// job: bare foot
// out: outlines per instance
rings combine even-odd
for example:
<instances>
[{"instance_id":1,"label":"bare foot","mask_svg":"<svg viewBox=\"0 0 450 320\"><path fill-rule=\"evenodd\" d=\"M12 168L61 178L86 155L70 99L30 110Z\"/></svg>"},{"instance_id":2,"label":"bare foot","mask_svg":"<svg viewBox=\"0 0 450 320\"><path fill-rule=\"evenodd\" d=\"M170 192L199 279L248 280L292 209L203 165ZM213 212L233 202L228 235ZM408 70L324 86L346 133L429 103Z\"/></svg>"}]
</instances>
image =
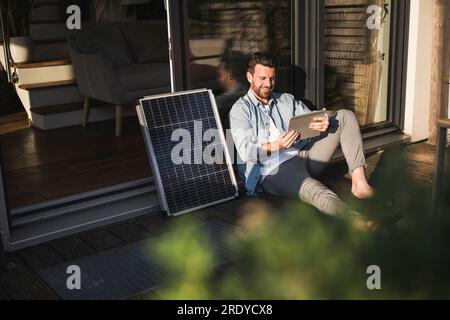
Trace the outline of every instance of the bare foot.
<instances>
[{"instance_id":1,"label":"bare foot","mask_svg":"<svg viewBox=\"0 0 450 320\"><path fill-rule=\"evenodd\" d=\"M369 185L365 176L364 167L362 166L353 171L351 174L352 182L352 190L351 190L354 196L359 199L367 199L372 198L375 194L375 192L373 188Z\"/></svg>"},{"instance_id":2,"label":"bare foot","mask_svg":"<svg viewBox=\"0 0 450 320\"><path fill-rule=\"evenodd\" d=\"M354 196L359 199L363 200L364 199L368 199L373 198L375 194L375 190L367 183L352 183L352 188L351 190Z\"/></svg>"}]
</instances>

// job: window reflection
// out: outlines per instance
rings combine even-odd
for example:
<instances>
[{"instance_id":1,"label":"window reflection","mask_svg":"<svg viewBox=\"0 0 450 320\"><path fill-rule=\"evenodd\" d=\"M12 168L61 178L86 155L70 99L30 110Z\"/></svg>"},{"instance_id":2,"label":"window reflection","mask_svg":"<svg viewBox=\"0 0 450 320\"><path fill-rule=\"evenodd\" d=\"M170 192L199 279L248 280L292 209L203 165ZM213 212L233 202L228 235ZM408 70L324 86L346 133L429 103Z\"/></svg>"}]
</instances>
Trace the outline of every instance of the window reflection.
<instances>
[{"instance_id":1,"label":"window reflection","mask_svg":"<svg viewBox=\"0 0 450 320\"><path fill-rule=\"evenodd\" d=\"M345 108L353 110L357 115L360 125L365 126L385 121L387 120L387 91L389 56L390 1L374 0L351 1L347 0L325 0L325 101L328 108L333 109Z\"/></svg>"},{"instance_id":2,"label":"window reflection","mask_svg":"<svg viewBox=\"0 0 450 320\"><path fill-rule=\"evenodd\" d=\"M223 57L232 52L233 56L246 57L251 54L260 51L269 52L277 57L279 64L277 91L292 92L292 86L290 73L291 63L291 31L290 10L291 2L287 0L265 1L225 1L189 0L188 5L188 35L190 52L191 68L189 83L189 87L210 87L219 92L225 90L220 82L220 67L223 62ZM241 63L245 63L245 57Z\"/></svg>"}]
</instances>

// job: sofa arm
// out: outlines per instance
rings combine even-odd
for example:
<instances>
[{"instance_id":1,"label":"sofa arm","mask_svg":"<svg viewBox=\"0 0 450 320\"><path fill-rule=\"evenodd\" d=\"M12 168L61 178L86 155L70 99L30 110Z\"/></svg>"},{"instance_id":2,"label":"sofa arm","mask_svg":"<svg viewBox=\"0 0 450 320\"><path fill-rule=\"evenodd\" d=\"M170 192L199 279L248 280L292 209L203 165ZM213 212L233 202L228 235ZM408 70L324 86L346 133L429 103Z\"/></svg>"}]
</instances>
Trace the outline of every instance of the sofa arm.
<instances>
[{"instance_id":1,"label":"sofa arm","mask_svg":"<svg viewBox=\"0 0 450 320\"><path fill-rule=\"evenodd\" d=\"M107 58L100 54L88 54L82 53L74 46L72 41L68 41L69 51L74 69L80 93L85 96L113 104L125 104L130 102L127 99L122 86L117 78L114 67Z\"/></svg>"}]
</instances>

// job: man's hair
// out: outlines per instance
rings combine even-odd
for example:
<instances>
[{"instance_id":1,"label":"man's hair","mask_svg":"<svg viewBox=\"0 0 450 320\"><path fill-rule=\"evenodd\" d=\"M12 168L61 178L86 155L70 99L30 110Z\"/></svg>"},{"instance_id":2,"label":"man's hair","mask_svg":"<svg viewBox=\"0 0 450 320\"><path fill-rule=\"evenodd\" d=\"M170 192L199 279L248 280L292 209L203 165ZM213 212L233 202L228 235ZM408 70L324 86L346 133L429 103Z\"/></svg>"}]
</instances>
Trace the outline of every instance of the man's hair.
<instances>
[{"instance_id":1,"label":"man's hair","mask_svg":"<svg viewBox=\"0 0 450 320\"><path fill-rule=\"evenodd\" d=\"M247 64L247 72L249 72L253 75L255 70L255 66L259 64L263 66L272 68L276 68L277 64L275 57L267 53L259 52L257 52L250 57Z\"/></svg>"}]
</instances>

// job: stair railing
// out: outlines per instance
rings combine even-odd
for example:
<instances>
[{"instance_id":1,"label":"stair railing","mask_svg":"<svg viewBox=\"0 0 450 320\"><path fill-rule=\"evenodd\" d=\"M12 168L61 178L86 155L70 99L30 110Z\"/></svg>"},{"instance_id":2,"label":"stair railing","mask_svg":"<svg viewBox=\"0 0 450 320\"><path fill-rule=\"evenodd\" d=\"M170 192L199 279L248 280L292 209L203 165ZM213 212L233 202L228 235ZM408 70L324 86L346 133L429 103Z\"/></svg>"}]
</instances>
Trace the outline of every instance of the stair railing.
<instances>
[{"instance_id":1,"label":"stair railing","mask_svg":"<svg viewBox=\"0 0 450 320\"><path fill-rule=\"evenodd\" d=\"M5 29L4 17L4 13L0 8L0 15L1 33L3 41L3 48L5 60L5 66L4 66L7 73L7 78L10 83L12 82L11 65L10 66L11 60L9 44L9 39L7 33Z\"/></svg>"}]
</instances>

